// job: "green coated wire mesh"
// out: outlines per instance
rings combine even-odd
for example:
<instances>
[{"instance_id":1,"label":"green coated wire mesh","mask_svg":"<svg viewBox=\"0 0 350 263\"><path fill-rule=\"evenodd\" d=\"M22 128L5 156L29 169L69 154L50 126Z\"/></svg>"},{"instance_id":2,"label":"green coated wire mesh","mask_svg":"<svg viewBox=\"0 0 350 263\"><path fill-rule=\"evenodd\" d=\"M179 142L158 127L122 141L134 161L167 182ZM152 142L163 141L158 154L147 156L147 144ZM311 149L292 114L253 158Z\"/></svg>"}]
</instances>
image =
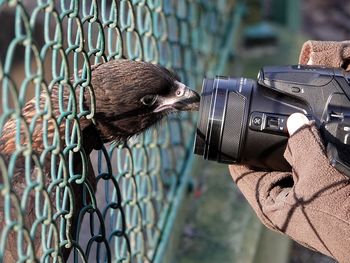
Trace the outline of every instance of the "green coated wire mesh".
<instances>
[{"instance_id":1,"label":"green coated wire mesh","mask_svg":"<svg viewBox=\"0 0 350 263\"><path fill-rule=\"evenodd\" d=\"M59 262L64 260L63 250L69 251L69 262L153 262L161 242L167 242L161 237L180 184L186 183L182 178L192 150L191 140L194 130L193 117L189 114L169 117L165 124L125 143L105 145L101 151L94 151L90 156L86 156L82 147L80 120L94 118L94 105L84 105L83 97L87 94L94 98L93 88L90 82L92 66L97 63L123 58L147 61L160 64L176 71L184 83L191 87L200 87L203 76L214 72L221 59L220 53L228 24L236 3L228 0L42 0L0 1L0 83L1 87L0 130L2 138L0 148L0 258L5 262ZM74 183L84 185L82 196L84 205L79 210L79 216L72 223L72 214L76 204L70 184ZM86 179L88 171L93 171L98 188L94 194ZM76 174L73 166L73 156L80 156L82 165L81 173ZM58 101L59 115L54 114L52 100ZM62 93L69 93L69 101L63 101ZM77 229L75 236L70 233L73 223ZM34 209L29 211L29 202L35 203ZM65 127L63 136L59 136L61 126ZM33 103L32 109L26 106L31 99ZM11 256L6 254L10 250L15 253ZM23 113L30 110L30 117ZM41 137L38 143L34 138Z\"/></svg>"}]
</instances>

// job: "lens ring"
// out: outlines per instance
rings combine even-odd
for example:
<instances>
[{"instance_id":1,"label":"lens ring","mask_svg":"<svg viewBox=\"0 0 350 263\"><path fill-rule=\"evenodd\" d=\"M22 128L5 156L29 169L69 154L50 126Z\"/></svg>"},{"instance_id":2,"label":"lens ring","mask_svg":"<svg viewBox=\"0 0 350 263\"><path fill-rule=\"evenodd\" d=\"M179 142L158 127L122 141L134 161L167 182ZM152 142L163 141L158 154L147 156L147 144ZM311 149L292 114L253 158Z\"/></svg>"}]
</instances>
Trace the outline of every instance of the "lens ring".
<instances>
[{"instance_id":1,"label":"lens ring","mask_svg":"<svg viewBox=\"0 0 350 263\"><path fill-rule=\"evenodd\" d=\"M205 79L203 82L196 137L194 150L195 154L200 155L207 159L225 163L233 163L240 159L240 154L245 136L246 132L248 116L247 118L252 89L254 81L241 78L228 78L218 77L214 79Z\"/></svg>"},{"instance_id":2,"label":"lens ring","mask_svg":"<svg viewBox=\"0 0 350 263\"><path fill-rule=\"evenodd\" d=\"M216 78L214 82L213 96L210 115L209 117L208 142L204 156L205 159L211 159L216 158L217 153L220 149L222 138L222 133L224 125L225 117L225 112L228 94L228 89L223 88L221 78Z\"/></svg>"},{"instance_id":3,"label":"lens ring","mask_svg":"<svg viewBox=\"0 0 350 263\"><path fill-rule=\"evenodd\" d=\"M204 153L204 149L205 149L207 133L203 131L207 131L208 120L210 109L211 103L210 103L212 95L212 89L214 80L212 79L204 79L203 81L202 88L200 104L200 107L198 119L196 136L195 138L194 153L202 156Z\"/></svg>"}]
</instances>

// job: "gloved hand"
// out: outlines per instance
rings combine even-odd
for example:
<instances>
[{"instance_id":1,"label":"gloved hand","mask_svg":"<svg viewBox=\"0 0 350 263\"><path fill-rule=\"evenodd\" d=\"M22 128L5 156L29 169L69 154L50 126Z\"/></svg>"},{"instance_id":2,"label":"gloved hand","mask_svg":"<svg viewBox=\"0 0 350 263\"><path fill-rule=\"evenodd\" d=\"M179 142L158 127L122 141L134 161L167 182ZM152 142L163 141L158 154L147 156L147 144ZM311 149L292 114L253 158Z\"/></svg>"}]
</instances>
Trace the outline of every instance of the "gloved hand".
<instances>
[{"instance_id":1,"label":"gloved hand","mask_svg":"<svg viewBox=\"0 0 350 263\"><path fill-rule=\"evenodd\" d=\"M261 220L266 226L276 231L284 233L305 246L332 257L340 262L350 262L350 180L329 164L324 145L317 129L314 124L301 114L294 114L288 119L287 126L290 136L284 157L292 165L292 172L266 172L255 170L243 165L229 165L230 172L233 179ZM318 61L314 53L303 54L303 48L300 59L309 56L308 63L313 65L313 61ZM338 66L338 59L327 58L327 66ZM312 42L312 44L325 46L325 42ZM342 50L340 49L333 46L333 50ZM305 44L310 46L310 41ZM343 42L339 42L339 48ZM332 42L335 46L337 42Z\"/></svg>"}]
</instances>

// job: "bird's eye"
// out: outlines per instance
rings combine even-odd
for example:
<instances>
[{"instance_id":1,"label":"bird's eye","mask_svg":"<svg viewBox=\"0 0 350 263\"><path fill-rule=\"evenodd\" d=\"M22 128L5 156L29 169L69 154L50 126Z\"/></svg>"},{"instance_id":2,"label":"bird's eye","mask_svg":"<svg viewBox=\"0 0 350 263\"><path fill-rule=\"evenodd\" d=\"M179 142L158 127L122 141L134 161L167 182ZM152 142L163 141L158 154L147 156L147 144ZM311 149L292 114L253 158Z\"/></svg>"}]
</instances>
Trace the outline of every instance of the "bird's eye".
<instances>
[{"instance_id":1,"label":"bird's eye","mask_svg":"<svg viewBox=\"0 0 350 263\"><path fill-rule=\"evenodd\" d=\"M156 95L147 95L143 97L142 97L140 101L145 105L148 106L152 106L157 100L158 96Z\"/></svg>"},{"instance_id":2,"label":"bird's eye","mask_svg":"<svg viewBox=\"0 0 350 263\"><path fill-rule=\"evenodd\" d=\"M178 89L176 92L176 96L179 97L183 96L185 91L184 89Z\"/></svg>"}]
</instances>

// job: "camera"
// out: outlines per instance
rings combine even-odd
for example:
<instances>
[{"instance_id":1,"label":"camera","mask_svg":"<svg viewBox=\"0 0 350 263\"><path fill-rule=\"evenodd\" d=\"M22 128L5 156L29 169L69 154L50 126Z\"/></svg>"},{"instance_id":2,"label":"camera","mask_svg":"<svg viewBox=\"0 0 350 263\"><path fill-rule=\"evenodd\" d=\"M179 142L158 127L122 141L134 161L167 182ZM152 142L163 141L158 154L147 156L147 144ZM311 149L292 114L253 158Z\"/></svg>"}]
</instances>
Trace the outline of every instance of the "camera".
<instances>
[{"instance_id":1,"label":"camera","mask_svg":"<svg viewBox=\"0 0 350 263\"><path fill-rule=\"evenodd\" d=\"M350 151L350 86L347 72L341 69L315 66L293 65L291 66L268 66L261 69L256 80L244 78L217 77L213 79L209 78L204 79L202 88L198 122L194 148L194 153L201 156L205 159L229 164L240 163L267 170L288 171L292 169L283 156L289 136L286 126L287 119L292 113L299 112L305 114L309 119L314 121L322 135L330 162L333 166L350 177L350 164L348 160Z\"/></svg>"}]
</instances>

